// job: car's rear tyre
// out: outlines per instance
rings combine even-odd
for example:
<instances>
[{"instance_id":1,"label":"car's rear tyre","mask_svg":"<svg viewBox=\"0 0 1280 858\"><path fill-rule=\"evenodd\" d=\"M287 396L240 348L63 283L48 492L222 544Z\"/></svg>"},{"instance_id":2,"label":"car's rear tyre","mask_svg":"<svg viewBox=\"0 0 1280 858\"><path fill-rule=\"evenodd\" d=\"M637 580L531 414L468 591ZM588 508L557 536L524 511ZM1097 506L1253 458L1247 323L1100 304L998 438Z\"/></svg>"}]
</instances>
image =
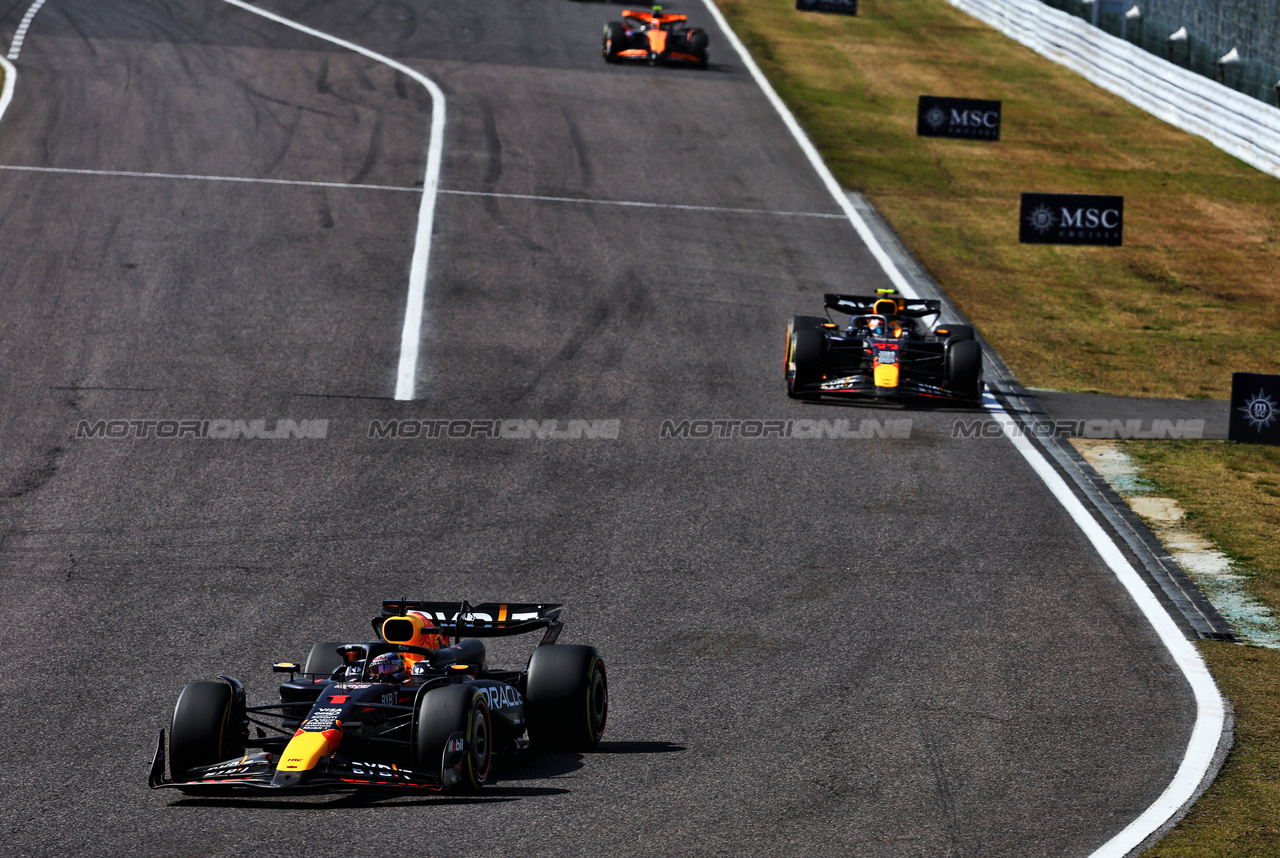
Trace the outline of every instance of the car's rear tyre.
<instances>
[{"instance_id":1,"label":"car's rear tyre","mask_svg":"<svg viewBox=\"0 0 1280 858\"><path fill-rule=\"evenodd\" d=\"M242 756L245 748L244 727L242 723L243 713L236 713L232 689L225 682L190 682L180 694L172 718L169 735L169 758L172 777L180 781L189 779L193 769Z\"/></svg>"},{"instance_id":2,"label":"car's rear tyre","mask_svg":"<svg viewBox=\"0 0 1280 858\"><path fill-rule=\"evenodd\" d=\"M799 330L792 334L789 344L788 396L799 399L811 398L819 394L806 388L821 381L822 377L822 361L825 344L825 337L820 331L810 330ZM790 366L794 366L794 371L790 371Z\"/></svg>"},{"instance_id":3,"label":"car's rear tyre","mask_svg":"<svg viewBox=\"0 0 1280 858\"><path fill-rule=\"evenodd\" d=\"M974 340L963 340L958 342L953 341L947 346L946 363L948 387L951 391L973 402L981 401L982 381L982 355L980 345Z\"/></svg>"},{"instance_id":4,"label":"car's rear tyre","mask_svg":"<svg viewBox=\"0 0 1280 858\"><path fill-rule=\"evenodd\" d=\"M564 750L591 751L597 749L606 726L609 700L607 674L604 663L594 647L575 645L545 645L535 650L529 662L525 698L525 715L530 743L538 750Z\"/></svg>"},{"instance_id":5,"label":"car's rear tyre","mask_svg":"<svg viewBox=\"0 0 1280 858\"><path fill-rule=\"evenodd\" d=\"M947 339L952 342L974 339L974 331L972 326L959 324L948 324L939 326L947 331Z\"/></svg>"},{"instance_id":6,"label":"car's rear tyre","mask_svg":"<svg viewBox=\"0 0 1280 858\"><path fill-rule=\"evenodd\" d=\"M604 26L602 38L602 55L606 62L618 62L617 54L622 49L626 42L625 29L620 22L610 22Z\"/></svg>"},{"instance_id":7,"label":"car's rear tyre","mask_svg":"<svg viewBox=\"0 0 1280 858\"><path fill-rule=\"evenodd\" d=\"M334 670L345 663L343 656L336 651L343 642L322 642L314 645L311 649L304 663L302 672L308 674L315 674L327 677L332 674Z\"/></svg>"},{"instance_id":8,"label":"car's rear tyre","mask_svg":"<svg viewBox=\"0 0 1280 858\"><path fill-rule=\"evenodd\" d=\"M453 733L462 733L465 751L459 767L461 778L459 788L465 791L477 791L488 781L491 771L493 748L492 720L485 695L477 688L463 683L427 690L418 702L417 722L412 749L415 767L425 772L441 772L446 744Z\"/></svg>"}]
</instances>

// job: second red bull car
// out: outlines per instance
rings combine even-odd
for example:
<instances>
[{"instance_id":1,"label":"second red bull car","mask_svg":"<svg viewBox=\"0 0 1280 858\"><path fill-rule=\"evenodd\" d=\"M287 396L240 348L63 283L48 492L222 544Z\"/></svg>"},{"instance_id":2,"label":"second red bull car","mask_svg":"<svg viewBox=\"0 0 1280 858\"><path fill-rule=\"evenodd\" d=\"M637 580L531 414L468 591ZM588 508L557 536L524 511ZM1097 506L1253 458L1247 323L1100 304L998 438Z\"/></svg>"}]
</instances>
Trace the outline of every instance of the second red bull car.
<instances>
[{"instance_id":1,"label":"second red bull car","mask_svg":"<svg viewBox=\"0 0 1280 858\"><path fill-rule=\"evenodd\" d=\"M605 24L602 41L602 55L607 62L637 61L651 64L664 63L687 64L705 68L709 61L709 37L704 29L688 26L686 14L662 12L660 7L654 7L653 11L625 10L621 12L622 20Z\"/></svg>"},{"instance_id":2,"label":"second red bull car","mask_svg":"<svg viewBox=\"0 0 1280 858\"><path fill-rule=\"evenodd\" d=\"M788 396L801 399L854 395L881 398L915 397L956 401L971 404L980 404L983 388L983 353L970 325L935 323L941 313L941 301L898 297L891 289L872 296L826 294L823 299L828 316L793 316L787 328L785 374ZM831 319L831 311L849 316L843 323Z\"/></svg>"},{"instance_id":3,"label":"second red bull car","mask_svg":"<svg viewBox=\"0 0 1280 858\"><path fill-rule=\"evenodd\" d=\"M384 601L382 614L373 620L377 641L316 643L304 663L280 662L273 669L290 676L279 688L279 702L248 706L244 686L231 676L186 685L177 699L167 739L163 729L150 773L149 786L198 793L243 788L289 791L373 787L439 791L445 789L477 790L490 780L494 762L525 748L587 751L598 747L609 711L606 665L594 647L555 644L561 628L560 605L407 601ZM489 667L482 638L519 634L542 629L542 638L523 670L500 670Z\"/></svg>"}]
</instances>

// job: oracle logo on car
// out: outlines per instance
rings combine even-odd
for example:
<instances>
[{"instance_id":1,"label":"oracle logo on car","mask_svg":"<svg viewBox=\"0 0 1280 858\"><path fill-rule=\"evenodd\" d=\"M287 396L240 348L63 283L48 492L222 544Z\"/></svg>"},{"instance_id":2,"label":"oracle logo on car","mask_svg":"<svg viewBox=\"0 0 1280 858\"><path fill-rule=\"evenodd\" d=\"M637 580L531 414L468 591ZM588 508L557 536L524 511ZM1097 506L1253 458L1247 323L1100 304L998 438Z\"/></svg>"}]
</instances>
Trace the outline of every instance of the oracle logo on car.
<instances>
[{"instance_id":1,"label":"oracle logo on car","mask_svg":"<svg viewBox=\"0 0 1280 858\"><path fill-rule=\"evenodd\" d=\"M921 95L918 102L917 121L917 136L988 140L999 141L1002 109L1000 101L929 96Z\"/></svg>"},{"instance_id":2,"label":"oracle logo on car","mask_svg":"<svg viewBox=\"0 0 1280 858\"><path fill-rule=\"evenodd\" d=\"M1120 246L1123 241L1124 198L1120 196L1101 195L1022 193L1021 198L1019 239L1021 243Z\"/></svg>"}]
</instances>

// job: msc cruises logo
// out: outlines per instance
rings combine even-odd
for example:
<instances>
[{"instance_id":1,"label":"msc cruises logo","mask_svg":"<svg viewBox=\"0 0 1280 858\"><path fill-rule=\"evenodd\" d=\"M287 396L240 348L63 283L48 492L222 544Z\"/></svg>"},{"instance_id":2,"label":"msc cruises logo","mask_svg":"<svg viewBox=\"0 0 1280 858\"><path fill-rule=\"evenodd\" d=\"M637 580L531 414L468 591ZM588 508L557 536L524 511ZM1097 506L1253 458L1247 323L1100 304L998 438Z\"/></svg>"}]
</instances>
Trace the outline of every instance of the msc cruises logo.
<instances>
[{"instance_id":1,"label":"msc cruises logo","mask_svg":"<svg viewBox=\"0 0 1280 858\"><path fill-rule=\"evenodd\" d=\"M1022 193L1021 198L1019 239L1021 243L1120 246L1123 241L1123 224L1124 204L1122 196L1098 195Z\"/></svg>"},{"instance_id":2,"label":"msc cruises logo","mask_svg":"<svg viewBox=\"0 0 1280 858\"><path fill-rule=\"evenodd\" d=\"M1027 215L1026 219L1031 228L1041 235L1046 235L1057 224L1057 220L1050 208L1044 205L1040 205Z\"/></svg>"},{"instance_id":3,"label":"msc cruises logo","mask_svg":"<svg viewBox=\"0 0 1280 858\"><path fill-rule=\"evenodd\" d=\"M1240 442L1280 445L1280 376L1250 373L1233 373L1231 407L1228 430L1228 440Z\"/></svg>"},{"instance_id":4,"label":"msc cruises logo","mask_svg":"<svg viewBox=\"0 0 1280 858\"><path fill-rule=\"evenodd\" d=\"M1277 405L1264 391L1260 391L1248 399L1239 410L1244 413L1247 421L1255 430L1261 430L1267 428L1276 418L1276 409Z\"/></svg>"},{"instance_id":5,"label":"msc cruises logo","mask_svg":"<svg viewBox=\"0 0 1280 858\"><path fill-rule=\"evenodd\" d=\"M920 96L918 101L917 132L918 136L989 140L998 140L1000 135L1001 113L1001 101L927 96Z\"/></svg>"}]
</instances>

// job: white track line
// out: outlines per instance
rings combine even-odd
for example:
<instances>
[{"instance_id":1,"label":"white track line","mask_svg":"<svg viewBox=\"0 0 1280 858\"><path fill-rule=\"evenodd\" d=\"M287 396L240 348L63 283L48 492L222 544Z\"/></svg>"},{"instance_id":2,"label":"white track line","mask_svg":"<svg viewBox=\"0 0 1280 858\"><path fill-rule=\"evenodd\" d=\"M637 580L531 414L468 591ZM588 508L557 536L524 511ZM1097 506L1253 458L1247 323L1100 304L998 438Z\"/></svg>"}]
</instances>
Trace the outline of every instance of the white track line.
<instances>
[{"instance_id":1,"label":"white track line","mask_svg":"<svg viewBox=\"0 0 1280 858\"><path fill-rule=\"evenodd\" d=\"M1197 706L1196 720L1182 762L1167 788L1141 815L1094 852L1089 858L1122 858L1158 830L1191 801L1211 766L1226 721L1223 699L1197 650L1185 637L1106 532L1100 527L1041 453L1027 439L1007 430L1006 435L1074 520L1108 566L1126 588L1173 657L1190 684ZM712 0L702 1L790 131L822 180L896 288L904 295L915 297L907 281L849 201L811 143L728 24ZM989 395L985 399L987 410L999 419L1011 420L997 401Z\"/></svg>"},{"instance_id":2,"label":"white track line","mask_svg":"<svg viewBox=\"0 0 1280 858\"><path fill-rule=\"evenodd\" d=\"M907 279L897 267L889 255L878 243L869 227L847 198L814 146L789 110L776 93L745 47L732 30L713 0L703 0L705 7L733 46L749 72L797 142L824 185L840 207L896 290L905 296L916 297Z\"/></svg>"},{"instance_id":3,"label":"white track line","mask_svg":"<svg viewBox=\"0 0 1280 858\"><path fill-rule=\"evenodd\" d=\"M18 59L29 28L35 16L47 0L34 0L25 13L14 35L7 57L8 61L12 62Z\"/></svg>"},{"instance_id":4,"label":"white track line","mask_svg":"<svg viewBox=\"0 0 1280 858\"><path fill-rule=\"evenodd\" d=\"M77 175L97 177L116 177L255 184L333 189L373 190L403 193L422 193L422 188L413 187L246 177L103 170L12 165L0 165L0 171ZM493 198L562 203L662 209L687 211L843 220L846 215L828 213L772 210L633 201L562 197L537 195L438 189L440 195ZM0 95L0 116L4 105Z\"/></svg>"},{"instance_id":5,"label":"white track line","mask_svg":"<svg viewBox=\"0 0 1280 858\"><path fill-rule=\"evenodd\" d=\"M566 203L631 207L737 214L745 214L844 220L846 216L842 214L788 211L679 204L615 200L590 199L506 193L442 190L440 194Z\"/></svg>"},{"instance_id":6,"label":"white track line","mask_svg":"<svg viewBox=\"0 0 1280 858\"><path fill-rule=\"evenodd\" d=\"M426 76L393 59L363 47L251 5L241 0L222 0L229 4L301 32L329 42L386 65L402 73L427 89L432 99L432 113L430 134L416 237L410 270L409 284L394 398L398 400L414 399L425 300L426 284L444 136L445 116L445 99L442 90Z\"/></svg>"},{"instance_id":7,"label":"white track line","mask_svg":"<svg viewBox=\"0 0 1280 858\"><path fill-rule=\"evenodd\" d=\"M1187 678L1197 703L1197 718L1182 761L1172 781L1152 805L1124 829L1092 854L1092 858L1122 858L1162 826L1191 800L1212 763L1225 722L1225 707L1221 696L1203 660L1110 537L1073 493L1062 477L1022 433L1017 423L991 394L985 394L984 405L1005 427L1005 434L1066 510L1134 600Z\"/></svg>"},{"instance_id":8,"label":"white track line","mask_svg":"<svg viewBox=\"0 0 1280 858\"><path fill-rule=\"evenodd\" d=\"M0 171L43 173L105 177L144 178L190 181L222 182L341 189L357 189L387 191L406 193L421 193L422 188L410 187L279 179L191 174L173 174L149 172L101 170L13 165L0 165Z\"/></svg>"},{"instance_id":9,"label":"white track line","mask_svg":"<svg viewBox=\"0 0 1280 858\"><path fill-rule=\"evenodd\" d=\"M0 91L0 120L2 120L12 100L16 83L17 73L16 68L8 59L0 58L0 66L3 70L4 76L3 87Z\"/></svg>"}]
</instances>

